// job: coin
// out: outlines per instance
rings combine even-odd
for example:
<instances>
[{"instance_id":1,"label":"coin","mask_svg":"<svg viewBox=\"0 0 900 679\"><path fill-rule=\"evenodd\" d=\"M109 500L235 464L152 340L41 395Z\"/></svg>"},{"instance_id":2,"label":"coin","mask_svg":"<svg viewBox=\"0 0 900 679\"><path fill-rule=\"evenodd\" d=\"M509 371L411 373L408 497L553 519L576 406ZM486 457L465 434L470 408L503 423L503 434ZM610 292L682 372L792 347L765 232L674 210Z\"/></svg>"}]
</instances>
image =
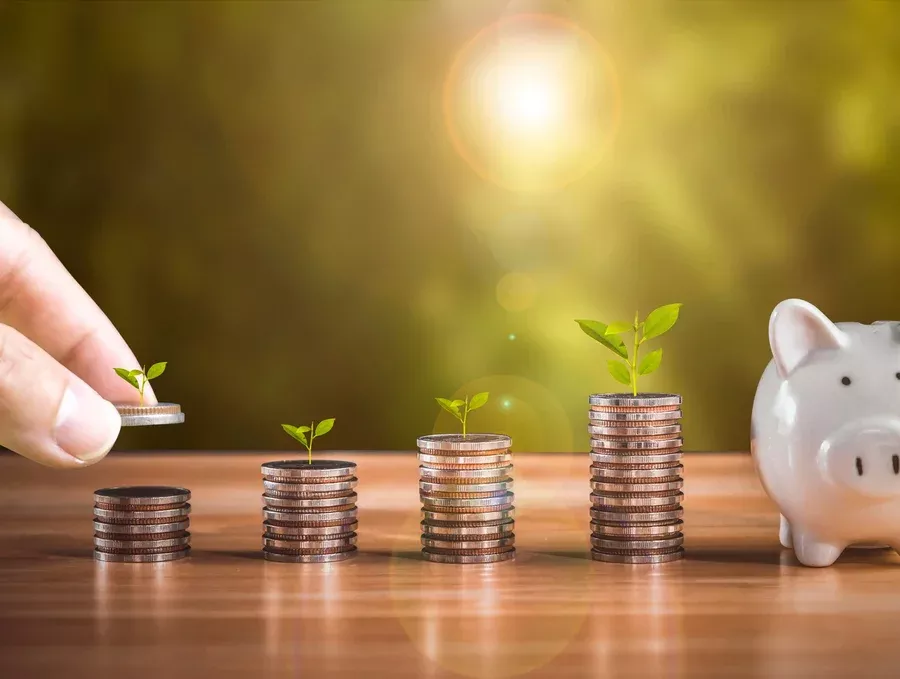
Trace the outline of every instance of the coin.
<instances>
[{"instance_id":1,"label":"coin","mask_svg":"<svg viewBox=\"0 0 900 679\"><path fill-rule=\"evenodd\" d=\"M513 493L508 492L502 495L483 498L454 498L420 497L424 506L428 507L443 508L456 508L457 511L467 508L486 508L511 504L515 498Z\"/></svg>"},{"instance_id":2,"label":"coin","mask_svg":"<svg viewBox=\"0 0 900 679\"><path fill-rule=\"evenodd\" d=\"M673 450L670 449L665 451L655 451L649 452L631 451L635 454L621 454L615 451L597 452L593 450L590 454L590 458L592 462L604 464L647 464L662 463L666 464L679 463L684 454L679 449Z\"/></svg>"},{"instance_id":3,"label":"coin","mask_svg":"<svg viewBox=\"0 0 900 679\"><path fill-rule=\"evenodd\" d=\"M173 505L183 504L189 501L192 493L186 488L163 486L124 486L120 487L103 488L94 491L94 503L106 506L120 505L123 510L134 509L134 505L142 506Z\"/></svg>"},{"instance_id":4,"label":"coin","mask_svg":"<svg viewBox=\"0 0 900 679\"><path fill-rule=\"evenodd\" d=\"M163 425L183 423L185 418L180 405L172 403L160 403L156 405L139 406L123 404L114 404L121 417L121 427Z\"/></svg>"},{"instance_id":5,"label":"coin","mask_svg":"<svg viewBox=\"0 0 900 679\"><path fill-rule=\"evenodd\" d=\"M425 535L439 539L463 538L471 536L505 535L511 533L514 529L514 521L510 520L477 523L472 525L458 523L453 525L439 524L432 522L422 521L420 524L424 537Z\"/></svg>"},{"instance_id":6,"label":"coin","mask_svg":"<svg viewBox=\"0 0 900 679\"><path fill-rule=\"evenodd\" d=\"M356 547L349 551L327 554L284 554L272 552L265 550L263 552L265 560L274 562L289 563L327 563L343 561L355 556L356 552Z\"/></svg>"},{"instance_id":7,"label":"coin","mask_svg":"<svg viewBox=\"0 0 900 679\"><path fill-rule=\"evenodd\" d=\"M158 549L163 550L186 546L190 544L190 533L184 533L182 537L178 537L161 539L113 539L102 537L94 536L94 546L104 551L125 551L139 549Z\"/></svg>"},{"instance_id":8,"label":"coin","mask_svg":"<svg viewBox=\"0 0 900 679\"><path fill-rule=\"evenodd\" d=\"M177 533L185 531L190 526L190 521L187 519L183 521L154 524L117 524L98 521L93 522L94 529L96 533L121 535L140 535Z\"/></svg>"},{"instance_id":9,"label":"coin","mask_svg":"<svg viewBox=\"0 0 900 679\"><path fill-rule=\"evenodd\" d=\"M95 552L114 554L139 555L145 555L167 553L180 551L185 548L184 546L175 548L169 547L142 547L139 542L137 546L122 548L106 548L95 544Z\"/></svg>"},{"instance_id":10,"label":"coin","mask_svg":"<svg viewBox=\"0 0 900 679\"><path fill-rule=\"evenodd\" d=\"M597 426L612 427L614 423L628 427L638 427L640 422L646 422L650 426L664 426L652 423L661 422L670 422L680 420L683 415L681 410L654 410L645 411L617 411L589 410L589 420Z\"/></svg>"},{"instance_id":11,"label":"coin","mask_svg":"<svg viewBox=\"0 0 900 679\"><path fill-rule=\"evenodd\" d=\"M436 483L444 483L448 482L459 483L483 483L494 482L510 478L513 470L513 465L491 468L465 469L437 469L425 465L419 467L420 478L424 481L431 480Z\"/></svg>"},{"instance_id":12,"label":"coin","mask_svg":"<svg viewBox=\"0 0 900 679\"><path fill-rule=\"evenodd\" d=\"M284 483L265 480L263 482L264 487L268 490L278 491L282 493L316 493L348 492L353 490L358 484L358 479L353 476L350 480L341 482L308 484L304 483Z\"/></svg>"},{"instance_id":13,"label":"coin","mask_svg":"<svg viewBox=\"0 0 900 679\"><path fill-rule=\"evenodd\" d=\"M94 507L94 517L108 523L152 524L171 523L186 519L191 512L191 505L186 503L180 507L173 509L146 511L134 511L112 510Z\"/></svg>"},{"instance_id":14,"label":"coin","mask_svg":"<svg viewBox=\"0 0 900 679\"><path fill-rule=\"evenodd\" d=\"M683 485L683 480L679 479L670 481L651 483L652 482L636 483L623 483L620 481L599 481L591 480L591 486L592 490L601 494L613 492L661 492L681 489Z\"/></svg>"},{"instance_id":15,"label":"coin","mask_svg":"<svg viewBox=\"0 0 900 679\"><path fill-rule=\"evenodd\" d=\"M502 547L494 547L474 549L459 549L437 548L423 548L423 552L431 554L440 554L458 556L464 556L487 555L496 554L515 550L515 546L504 546Z\"/></svg>"},{"instance_id":16,"label":"coin","mask_svg":"<svg viewBox=\"0 0 900 679\"><path fill-rule=\"evenodd\" d=\"M190 555L191 550L190 547L176 551L154 554L122 554L103 552L95 549L93 553L94 559L99 561L116 562L137 563L160 562L179 560Z\"/></svg>"},{"instance_id":17,"label":"coin","mask_svg":"<svg viewBox=\"0 0 900 679\"><path fill-rule=\"evenodd\" d=\"M431 522L462 523L475 523L497 521L503 521L514 518L515 514L515 509L512 505L502 509L498 509L494 511L465 513L466 512L449 512L431 511L424 507L421 514L425 520Z\"/></svg>"},{"instance_id":18,"label":"coin","mask_svg":"<svg viewBox=\"0 0 900 679\"><path fill-rule=\"evenodd\" d=\"M357 498L357 493L337 497L309 499L310 498L296 498L274 497L267 493L262 495L263 504L268 507L277 508L313 508L320 509L355 505Z\"/></svg>"},{"instance_id":19,"label":"coin","mask_svg":"<svg viewBox=\"0 0 900 679\"><path fill-rule=\"evenodd\" d=\"M498 454L487 454L475 456L467 455L462 456L436 455L425 453L418 453L418 461L434 469L498 469L509 465L512 461L512 454L508 453Z\"/></svg>"},{"instance_id":20,"label":"coin","mask_svg":"<svg viewBox=\"0 0 900 679\"><path fill-rule=\"evenodd\" d=\"M595 464L590 467L590 472L593 479L610 482L614 479L621 479L626 482L635 482L639 479L649 481L659 479L669 479L680 478L683 471L683 465L663 463L659 465L641 465L637 467L628 465L607 465Z\"/></svg>"},{"instance_id":21,"label":"coin","mask_svg":"<svg viewBox=\"0 0 900 679\"><path fill-rule=\"evenodd\" d=\"M475 433L466 435L454 434L438 434L420 437L416 440L419 450L437 454L444 453L456 453L463 452L473 455L508 450L512 444L511 438L504 435Z\"/></svg>"},{"instance_id":22,"label":"coin","mask_svg":"<svg viewBox=\"0 0 900 679\"><path fill-rule=\"evenodd\" d=\"M462 540L450 540L434 538L424 535L421 537L422 545L430 550L449 550L455 552L462 550L498 550L505 547L512 547L515 543L515 537L511 533L509 536L496 539Z\"/></svg>"},{"instance_id":23,"label":"coin","mask_svg":"<svg viewBox=\"0 0 900 679\"><path fill-rule=\"evenodd\" d=\"M590 511L590 516L594 521L604 523L635 522L639 523L669 521L683 518L683 508L679 507L671 509L665 509L652 507L640 512L638 508L613 508L621 511L613 511L592 507Z\"/></svg>"},{"instance_id":24,"label":"coin","mask_svg":"<svg viewBox=\"0 0 900 679\"><path fill-rule=\"evenodd\" d=\"M310 543L304 543L300 542L301 548L286 548L266 547L263 551L267 553L289 554L296 555L319 554L329 554L353 552L357 549L355 545L346 545L335 547L325 547L319 548Z\"/></svg>"},{"instance_id":25,"label":"coin","mask_svg":"<svg viewBox=\"0 0 900 679\"><path fill-rule=\"evenodd\" d=\"M676 533L668 536L641 540L630 537L626 538L613 538L602 536L591 536L591 543L593 548L601 551L638 550L659 550L682 546L683 542L683 534Z\"/></svg>"},{"instance_id":26,"label":"coin","mask_svg":"<svg viewBox=\"0 0 900 679\"><path fill-rule=\"evenodd\" d=\"M263 546L267 549L271 549L277 551L291 551L314 550L321 552L322 550L339 549L342 551L348 551L345 548L356 544L357 536L355 532L346 537L336 537L324 539L319 538L302 540L298 539L288 539L263 536Z\"/></svg>"},{"instance_id":27,"label":"coin","mask_svg":"<svg viewBox=\"0 0 900 679\"><path fill-rule=\"evenodd\" d=\"M625 440L591 439L591 447L593 451L620 450L630 451L637 450L655 450L671 448L680 448L683 444L683 438L675 438L640 440Z\"/></svg>"},{"instance_id":28,"label":"coin","mask_svg":"<svg viewBox=\"0 0 900 679\"><path fill-rule=\"evenodd\" d=\"M303 483L311 483L313 478L324 479L331 477L353 477L357 466L354 462L327 460L314 460L310 463L304 460L283 460L264 463L261 467L263 477L271 477L293 479L303 479Z\"/></svg>"},{"instance_id":29,"label":"coin","mask_svg":"<svg viewBox=\"0 0 900 679\"><path fill-rule=\"evenodd\" d=\"M595 550L591 550L591 555L594 560L612 563L635 564L655 564L672 562L684 558L684 548L680 548L674 552L654 554L632 555L606 553Z\"/></svg>"},{"instance_id":30,"label":"coin","mask_svg":"<svg viewBox=\"0 0 900 679\"><path fill-rule=\"evenodd\" d=\"M667 435L680 434L682 429L680 424L661 426L643 426L639 427L627 426L614 426L593 424L589 424L588 431L592 436L600 438L614 438L633 437L637 436L660 437Z\"/></svg>"},{"instance_id":31,"label":"coin","mask_svg":"<svg viewBox=\"0 0 900 679\"><path fill-rule=\"evenodd\" d=\"M488 564L512 560L515 558L515 550L496 554L466 556L460 555L452 555L431 553L423 550L423 556L425 560L437 563L454 564Z\"/></svg>"},{"instance_id":32,"label":"coin","mask_svg":"<svg viewBox=\"0 0 900 679\"><path fill-rule=\"evenodd\" d=\"M500 494L511 491L514 485L512 479L507 479L496 483L473 484L435 483L428 481L419 481L420 492L431 494L448 493L485 493Z\"/></svg>"},{"instance_id":33,"label":"coin","mask_svg":"<svg viewBox=\"0 0 900 679\"><path fill-rule=\"evenodd\" d=\"M683 500L683 494L679 491L662 491L655 493L611 493L607 492L602 494L591 493L591 501L594 506L623 507L648 507L677 505Z\"/></svg>"},{"instance_id":34,"label":"coin","mask_svg":"<svg viewBox=\"0 0 900 679\"><path fill-rule=\"evenodd\" d=\"M627 393L612 393L608 394L593 394L588 398L591 406L636 408L649 407L676 407L681 405L682 401L681 396L676 394L656 393L644 393L637 396Z\"/></svg>"},{"instance_id":35,"label":"coin","mask_svg":"<svg viewBox=\"0 0 900 679\"><path fill-rule=\"evenodd\" d=\"M590 525L592 534L600 536L628 536L643 537L669 535L682 532L683 521L679 520L659 522L638 522L600 523L592 521Z\"/></svg>"},{"instance_id":36,"label":"coin","mask_svg":"<svg viewBox=\"0 0 900 679\"><path fill-rule=\"evenodd\" d=\"M265 533L272 536L315 537L326 537L329 539L354 534L358 526L358 522L354 522L329 526L315 526L279 525L266 520L263 524Z\"/></svg>"},{"instance_id":37,"label":"coin","mask_svg":"<svg viewBox=\"0 0 900 679\"><path fill-rule=\"evenodd\" d=\"M308 510L300 511L288 511L280 509L263 508L263 519L281 524L320 525L324 524L353 522L357 520L358 513L357 509L329 512L312 513Z\"/></svg>"}]
</instances>

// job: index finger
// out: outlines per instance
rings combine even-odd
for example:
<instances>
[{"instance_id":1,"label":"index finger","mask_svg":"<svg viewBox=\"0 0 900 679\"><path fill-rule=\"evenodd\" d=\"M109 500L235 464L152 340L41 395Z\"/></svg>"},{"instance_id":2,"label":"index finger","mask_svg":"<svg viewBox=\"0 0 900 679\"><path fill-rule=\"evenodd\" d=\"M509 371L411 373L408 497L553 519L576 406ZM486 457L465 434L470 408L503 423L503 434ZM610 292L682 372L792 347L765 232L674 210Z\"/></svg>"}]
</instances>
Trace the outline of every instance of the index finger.
<instances>
[{"instance_id":1,"label":"index finger","mask_svg":"<svg viewBox=\"0 0 900 679\"><path fill-rule=\"evenodd\" d=\"M103 312L71 275L36 231L22 222L0 202L0 321L17 329L81 378L107 400L120 403L137 402L138 395L131 386L116 375L113 368L120 367L131 369L139 367L138 361L127 344ZM156 400L149 385L144 395L145 403L154 404Z\"/></svg>"}]
</instances>

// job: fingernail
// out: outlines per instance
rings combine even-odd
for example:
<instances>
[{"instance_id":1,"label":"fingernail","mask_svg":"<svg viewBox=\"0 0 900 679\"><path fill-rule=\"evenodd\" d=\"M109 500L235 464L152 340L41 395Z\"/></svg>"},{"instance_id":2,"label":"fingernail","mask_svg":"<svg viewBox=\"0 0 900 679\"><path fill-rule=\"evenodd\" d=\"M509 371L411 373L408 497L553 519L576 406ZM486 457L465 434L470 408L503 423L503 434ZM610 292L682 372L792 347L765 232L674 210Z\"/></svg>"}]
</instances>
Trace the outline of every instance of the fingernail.
<instances>
[{"instance_id":1,"label":"fingernail","mask_svg":"<svg viewBox=\"0 0 900 679\"><path fill-rule=\"evenodd\" d=\"M79 381L73 381L67 388L59 407L54 429L57 445L68 454L85 462L97 461L107 454L117 439L121 426L121 418L114 405L103 399L85 384Z\"/></svg>"}]
</instances>

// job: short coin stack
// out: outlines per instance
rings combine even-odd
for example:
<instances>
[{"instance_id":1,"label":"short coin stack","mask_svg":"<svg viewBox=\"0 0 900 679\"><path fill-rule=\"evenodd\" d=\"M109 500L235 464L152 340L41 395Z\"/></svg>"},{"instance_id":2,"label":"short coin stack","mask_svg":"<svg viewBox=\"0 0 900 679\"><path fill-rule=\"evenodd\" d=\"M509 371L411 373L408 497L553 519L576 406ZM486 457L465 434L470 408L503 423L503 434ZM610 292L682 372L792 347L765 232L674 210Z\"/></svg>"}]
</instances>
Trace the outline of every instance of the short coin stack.
<instances>
[{"instance_id":1,"label":"short coin stack","mask_svg":"<svg viewBox=\"0 0 900 679\"><path fill-rule=\"evenodd\" d=\"M426 560L442 563L465 564L482 564L509 560L515 557L515 547L511 439L505 435L482 434L454 435L426 435L417 440L420 465L420 496L423 506L422 536L423 554Z\"/></svg>"},{"instance_id":2,"label":"short coin stack","mask_svg":"<svg viewBox=\"0 0 900 679\"><path fill-rule=\"evenodd\" d=\"M600 561L636 564L653 564L679 560L684 556L683 543L682 474L681 397L673 394L600 394L590 396L591 474L591 528L592 558Z\"/></svg>"},{"instance_id":3,"label":"short coin stack","mask_svg":"<svg viewBox=\"0 0 900 679\"><path fill-rule=\"evenodd\" d=\"M190 554L189 516L191 507L188 503L192 494L185 488L158 486L100 488L94 494L94 558L101 561L126 562L154 562L171 561L183 558Z\"/></svg>"},{"instance_id":4,"label":"short coin stack","mask_svg":"<svg viewBox=\"0 0 900 679\"><path fill-rule=\"evenodd\" d=\"M350 558L356 553L358 518L356 486L356 463L328 460L284 460L264 463L261 469L264 481L263 508L264 521L263 548L265 560L294 563L322 563L340 561Z\"/></svg>"}]
</instances>

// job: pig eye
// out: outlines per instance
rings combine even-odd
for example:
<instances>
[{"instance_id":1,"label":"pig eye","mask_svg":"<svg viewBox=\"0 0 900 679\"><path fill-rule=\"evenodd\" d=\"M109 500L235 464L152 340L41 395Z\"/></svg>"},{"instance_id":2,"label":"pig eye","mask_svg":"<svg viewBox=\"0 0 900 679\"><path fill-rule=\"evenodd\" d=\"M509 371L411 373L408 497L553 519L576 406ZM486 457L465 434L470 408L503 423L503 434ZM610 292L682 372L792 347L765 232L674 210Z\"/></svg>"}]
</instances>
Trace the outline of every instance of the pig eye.
<instances>
[{"instance_id":1,"label":"pig eye","mask_svg":"<svg viewBox=\"0 0 900 679\"><path fill-rule=\"evenodd\" d=\"M900 380L900 372L896 372L898 373L895 373L895 377L899 380Z\"/></svg>"},{"instance_id":2,"label":"pig eye","mask_svg":"<svg viewBox=\"0 0 900 679\"><path fill-rule=\"evenodd\" d=\"M841 383L846 386L847 386L851 384L851 380L849 377L845 376L841 378ZM900 373L897 374L900 375ZM897 378L900 379L900 377Z\"/></svg>"}]
</instances>

